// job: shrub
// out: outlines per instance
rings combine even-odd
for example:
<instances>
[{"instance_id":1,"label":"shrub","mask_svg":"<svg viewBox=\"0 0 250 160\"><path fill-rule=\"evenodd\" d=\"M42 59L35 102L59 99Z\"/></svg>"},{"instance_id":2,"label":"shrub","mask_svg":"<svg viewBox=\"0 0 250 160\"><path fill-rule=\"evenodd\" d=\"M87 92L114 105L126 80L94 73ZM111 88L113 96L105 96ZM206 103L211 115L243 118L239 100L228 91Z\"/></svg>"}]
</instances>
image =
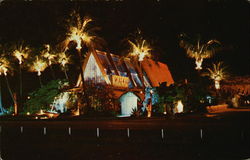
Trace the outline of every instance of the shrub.
<instances>
[{"instance_id":1,"label":"shrub","mask_svg":"<svg viewBox=\"0 0 250 160\"><path fill-rule=\"evenodd\" d=\"M25 104L25 108L24 112L36 113L37 112L42 109L44 110L48 110L50 109L50 105L54 100L55 97L60 94L61 90L60 92L61 87L63 87L65 82L66 82L65 80L61 80L57 79L59 80L53 80L48 83L40 88L28 94L30 98L27 101Z\"/></svg>"}]
</instances>

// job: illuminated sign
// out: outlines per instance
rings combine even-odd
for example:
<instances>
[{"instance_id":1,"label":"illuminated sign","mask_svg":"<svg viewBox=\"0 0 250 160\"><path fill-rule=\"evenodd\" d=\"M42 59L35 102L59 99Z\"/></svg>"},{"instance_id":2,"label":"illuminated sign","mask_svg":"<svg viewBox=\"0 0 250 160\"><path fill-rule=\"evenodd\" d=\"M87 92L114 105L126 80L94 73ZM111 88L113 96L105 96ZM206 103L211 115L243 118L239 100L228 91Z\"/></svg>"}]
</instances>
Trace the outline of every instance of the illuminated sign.
<instances>
[{"instance_id":1,"label":"illuminated sign","mask_svg":"<svg viewBox=\"0 0 250 160\"><path fill-rule=\"evenodd\" d=\"M113 75L112 75L112 85L118 87L124 87L128 88L129 83L129 79L130 78L121 76Z\"/></svg>"}]
</instances>

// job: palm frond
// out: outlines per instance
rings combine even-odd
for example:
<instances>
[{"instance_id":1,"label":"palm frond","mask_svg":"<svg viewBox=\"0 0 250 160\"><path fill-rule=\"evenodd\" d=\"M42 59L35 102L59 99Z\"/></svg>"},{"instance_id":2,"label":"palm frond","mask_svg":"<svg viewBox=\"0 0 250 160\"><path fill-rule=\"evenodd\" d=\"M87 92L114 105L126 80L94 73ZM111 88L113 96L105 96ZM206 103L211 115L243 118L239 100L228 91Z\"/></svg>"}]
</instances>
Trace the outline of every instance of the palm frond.
<instances>
[{"instance_id":1,"label":"palm frond","mask_svg":"<svg viewBox=\"0 0 250 160\"><path fill-rule=\"evenodd\" d=\"M225 66L223 66L223 62L218 62L217 64L213 63L212 66L212 68L207 68L207 71L209 71L202 74L204 76L208 76L211 78L209 79L218 80L224 80L228 78L229 77L229 73L227 71Z\"/></svg>"},{"instance_id":2,"label":"palm frond","mask_svg":"<svg viewBox=\"0 0 250 160\"><path fill-rule=\"evenodd\" d=\"M98 37L95 33L96 30L100 30L99 29L98 27L94 27L91 25L90 25L93 21L90 17L86 17L82 18L79 13L78 14L75 10L71 15L72 17L70 21L69 22L68 32L66 35L67 37L65 41L63 41L64 49L67 49L68 46L71 41L75 42L77 45L76 49L81 51L82 45L84 45L89 48L95 47L102 48L100 47L104 44L104 40Z\"/></svg>"},{"instance_id":3,"label":"palm frond","mask_svg":"<svg viewBox=\"0 0 250 160\"><path fill-rule=\"evenodd\" d=\"M6 54L2 54L0 57L0 75L5 75L5 77L8 73L12 73L13 71L13 67L11 66L13 66L7 57L7 56Z\"/></svg>"},{"instance_id":4,"label":"palm frond","mask_svg":"<svg viewBox=\"0 0 250 160\"><path fill-rule=\"evenodd\" d=\"M218 40L212 39L214 40L209 40L208 42L204 43L201 42L199 38L195 43L190 42L190 40L186 35L182 34L180 42L180 46L185 49L188 57L193 58L210 58L214 55L216 50L215 49L216 46L214 45L221 45L221 44Z\"/></svg>"}]
</instances>

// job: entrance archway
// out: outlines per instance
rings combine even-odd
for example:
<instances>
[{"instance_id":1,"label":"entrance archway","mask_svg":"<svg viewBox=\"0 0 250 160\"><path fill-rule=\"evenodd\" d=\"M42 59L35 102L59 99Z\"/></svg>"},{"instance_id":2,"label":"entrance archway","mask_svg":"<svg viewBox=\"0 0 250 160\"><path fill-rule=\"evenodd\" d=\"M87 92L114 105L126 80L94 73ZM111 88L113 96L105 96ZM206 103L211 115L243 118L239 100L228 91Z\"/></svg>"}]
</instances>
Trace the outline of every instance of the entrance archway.
<instances>
[{"instance_id":1,"label":"entrance archway","mask_svg":"<svg viewBox=\"0 0 250 160\"><path fill-rule=\"evenodd\" d=\"M124 116L130 116L132 113L133 109L137 109L137 103L138 99L139 99L137 95L136 95L132 92L128 92L124 94L120 97L119 101L120 99L121 107L121 115Z\"/></svg>"}]
</instances>

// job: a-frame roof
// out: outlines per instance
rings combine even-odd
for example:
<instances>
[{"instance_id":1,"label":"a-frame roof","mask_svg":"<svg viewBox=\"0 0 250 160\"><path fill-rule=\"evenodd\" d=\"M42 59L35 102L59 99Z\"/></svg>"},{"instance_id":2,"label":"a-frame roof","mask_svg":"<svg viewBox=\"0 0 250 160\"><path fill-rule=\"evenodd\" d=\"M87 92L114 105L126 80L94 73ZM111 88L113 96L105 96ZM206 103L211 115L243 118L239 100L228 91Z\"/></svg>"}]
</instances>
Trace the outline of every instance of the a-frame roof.
<instances>
[{"instance_id":1,"label":"a-frame roof","mask_svg":"<svg viewBox=\"0 0 250 160\"><path fill-rule=\"evenodd\" d=\"M130 79L130 88L136 88L141 87L141 83L142 81L140 78L138 69L138 65L135 64L128 58L125 59L117 55L116 55L109 53L96 50L95 51L89 52L86 57L83 64L83 72L84 72L89 59L90 55L93 55L97 63L97 64L101 71L107 84L110 84L110 80L108 75L116 75L120 76L127 77ZM159 84L163 82L167 82L167 85L174 83L171 73L167 65L161 62L157 62L151 59L144 59L142 62L142 68L145 78L150 84L150 86L155 87L159 86ZM77 84L77 87L81 86L80 85L81 80L81 76L79 76Z\"/></svg>"}]
</instances>

